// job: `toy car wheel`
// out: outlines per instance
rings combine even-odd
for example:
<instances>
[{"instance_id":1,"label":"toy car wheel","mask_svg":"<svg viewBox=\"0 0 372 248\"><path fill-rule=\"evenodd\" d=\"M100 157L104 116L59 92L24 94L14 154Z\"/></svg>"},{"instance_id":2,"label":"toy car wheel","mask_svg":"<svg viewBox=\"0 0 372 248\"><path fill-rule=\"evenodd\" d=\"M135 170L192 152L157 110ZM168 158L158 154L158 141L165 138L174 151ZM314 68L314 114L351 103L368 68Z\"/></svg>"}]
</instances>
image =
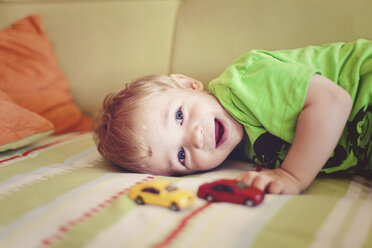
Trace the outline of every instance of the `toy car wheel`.
<instances>
[{"instance_id":1,"label":"toy car wheel","mask_svg":"<svg viewBox=\"0 0 372 248\"><path fill-rule=\"evenodd\" d=\"M179 211L180 209L176 203L172 203L170 206L170 209L174 211Z\"/></svg>"},{"instance_id":2,"label":"toy car wheel","mask_svg":"<svg viewBox=\"0 0 372 248\"><path fill-rule=\"evenodd\" d=\"M205 197L206 200L210 202L213 202L215 199L213 195L209 194L208 193Z\"/></svg>"},{"instance_id":3,"label":"toy car wheel","mask_svg":"<svg viewBox=\"0 0 372 248\"><path fill-rule=\"evenodd\" d=\"M142 205L144 204L144 202L142 198L143 197L138 196L135 201L137 204Z\"/></svg>"},{"instance_id":4,"label":"toy car wheel","mask_svg":"<svg viewBox=\"0 0 372 248\"><path fill-rule=\"evenodd\" d=\"M254 203L252 199L246 199L244 203L245 205L250 207L255 205L254 204Z\"/></svg>"}]
</instances>

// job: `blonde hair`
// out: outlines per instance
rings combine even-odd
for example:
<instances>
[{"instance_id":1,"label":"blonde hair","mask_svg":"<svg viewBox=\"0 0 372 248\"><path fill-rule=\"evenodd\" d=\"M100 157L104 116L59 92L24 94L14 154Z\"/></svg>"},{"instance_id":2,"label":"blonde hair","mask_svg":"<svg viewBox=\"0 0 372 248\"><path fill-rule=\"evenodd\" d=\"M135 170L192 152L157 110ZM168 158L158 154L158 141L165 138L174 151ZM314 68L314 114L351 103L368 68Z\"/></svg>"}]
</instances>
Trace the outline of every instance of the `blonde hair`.
<instances>
[{"instance_id":1,"label":"blonde hair","mask_svg":"<svg viewBox=\"0 0 372 248\"><path fill-rule=\"evenodd\" d=\"M124 89L116 93L110 93L104 99L102 111L97 115L94 127L95 133L95 139L98 150L102 156L111 162L123 168L131 171L144 173L149 172L144 163L145 159L150 157L152 153L151 148L145 143L144 138L137 130L137 126L131 117L137 110L139 106L143 105L152 96L161 92L165 92L171 88L179 88L178 84L173 81L169 76L156 74L143 77L136 80L126 85Z\"/></svg>"}]
</instances>

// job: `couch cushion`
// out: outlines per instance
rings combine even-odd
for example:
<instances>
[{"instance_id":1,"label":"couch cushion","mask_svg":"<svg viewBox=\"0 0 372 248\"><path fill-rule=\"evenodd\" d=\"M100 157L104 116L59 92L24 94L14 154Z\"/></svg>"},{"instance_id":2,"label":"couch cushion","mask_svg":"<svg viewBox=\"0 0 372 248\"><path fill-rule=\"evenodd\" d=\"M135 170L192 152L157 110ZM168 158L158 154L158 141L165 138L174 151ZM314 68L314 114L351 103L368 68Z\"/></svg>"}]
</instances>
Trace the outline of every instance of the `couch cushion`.
<instances>
[{"instance_id":1,"label":"couch cushion","mask_svg":"<svg viewBox=\"0 0 372 248\"><path fill-rule=\"evenodd\" d=\"M358 0L353 1L345 0L314 0L308 1L286 0L265 1L259 0L190 0L182 2L176 29L173 62L171 72L181 72L201 80L206 84L221 73L235 59L252 49L264 49L268 50L287 49L339 41L349 41L361 38L372 39L372 29L370 25L372 21L372 1Z\"/></svg>"},{"instance_id":2,"label":"couch cushion","mask_svg":"<svg viewBox=\"0 0 372 248\"><path fill-rule=\"evenodd\" d=\"M39 114L49 120L54 124L56 133L62 133L81 130L90 130L90 119L82 114L81 110L75 104L69 91L67 82L58 65L57 59L52 46L43 30L40 17L37 15L32 15L18 21L8 28L0 31L0 89L7 94L19 105L31 111Z\"/></svg>"}]
</instances>

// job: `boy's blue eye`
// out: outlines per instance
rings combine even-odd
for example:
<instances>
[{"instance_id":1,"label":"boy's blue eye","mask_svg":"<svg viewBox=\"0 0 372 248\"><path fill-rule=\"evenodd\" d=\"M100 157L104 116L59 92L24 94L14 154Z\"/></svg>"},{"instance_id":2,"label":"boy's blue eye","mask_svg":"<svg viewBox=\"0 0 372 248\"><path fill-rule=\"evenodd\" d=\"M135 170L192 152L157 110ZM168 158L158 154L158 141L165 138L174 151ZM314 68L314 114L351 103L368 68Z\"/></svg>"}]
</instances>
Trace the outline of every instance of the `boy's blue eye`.
<instances>
[{"instance_id":1,"label":"boy's blue eye","mask_svg":"<svg viewBox=\"0 0 372 248\"><path fill-rule=\"evenodd\" d=\"M185 163L185 153L184 148L180 148L177 155L179 163L180 162L183 166Z\"/></svg>"},{"instance_id":2,"label":"boy's blue eye","mask_svg":"<svg viewBox=\"0 0 372 248\"><path fill-rule=\"evenodd\" d=\"M177 122L182 125L183 119L183 114L181 108L179 108L176 113L176 116L175 117Z\"/></svg>"}]
</instances>

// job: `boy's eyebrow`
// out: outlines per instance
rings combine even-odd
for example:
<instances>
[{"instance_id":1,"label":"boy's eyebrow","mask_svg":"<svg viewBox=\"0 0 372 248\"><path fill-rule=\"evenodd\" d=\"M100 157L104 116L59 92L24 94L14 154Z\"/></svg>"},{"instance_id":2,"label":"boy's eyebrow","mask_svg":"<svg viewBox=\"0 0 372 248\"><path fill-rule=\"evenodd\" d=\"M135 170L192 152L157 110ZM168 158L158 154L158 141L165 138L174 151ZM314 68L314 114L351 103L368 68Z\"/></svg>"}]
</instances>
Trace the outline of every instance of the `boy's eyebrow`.
<instances>
[{"instance_id":1,"label":"boy's eyebrow","mask_svg":"<svg viewBox=\"0 0 372 248\"><path fill-rule=\"evenodd\" d=\"M173 106L172 101L167 101L169 102L165 105L166 107L164 108L163 119L163 127L166 128L168 124L170 117L171 110L170 112L171 106Z\"/></svg>"},{"instance_id":2,"label":"boy's eyebrow","mask_svg":"<svg viewBox=\"0 0 372 248\"><path fill-rule=\"evenodd\" d=\"M163 127L166 128L169 120L169 112L171 111L168 111L168 108L164 108L163 117Z\"/></svg>"}]
</instances>

